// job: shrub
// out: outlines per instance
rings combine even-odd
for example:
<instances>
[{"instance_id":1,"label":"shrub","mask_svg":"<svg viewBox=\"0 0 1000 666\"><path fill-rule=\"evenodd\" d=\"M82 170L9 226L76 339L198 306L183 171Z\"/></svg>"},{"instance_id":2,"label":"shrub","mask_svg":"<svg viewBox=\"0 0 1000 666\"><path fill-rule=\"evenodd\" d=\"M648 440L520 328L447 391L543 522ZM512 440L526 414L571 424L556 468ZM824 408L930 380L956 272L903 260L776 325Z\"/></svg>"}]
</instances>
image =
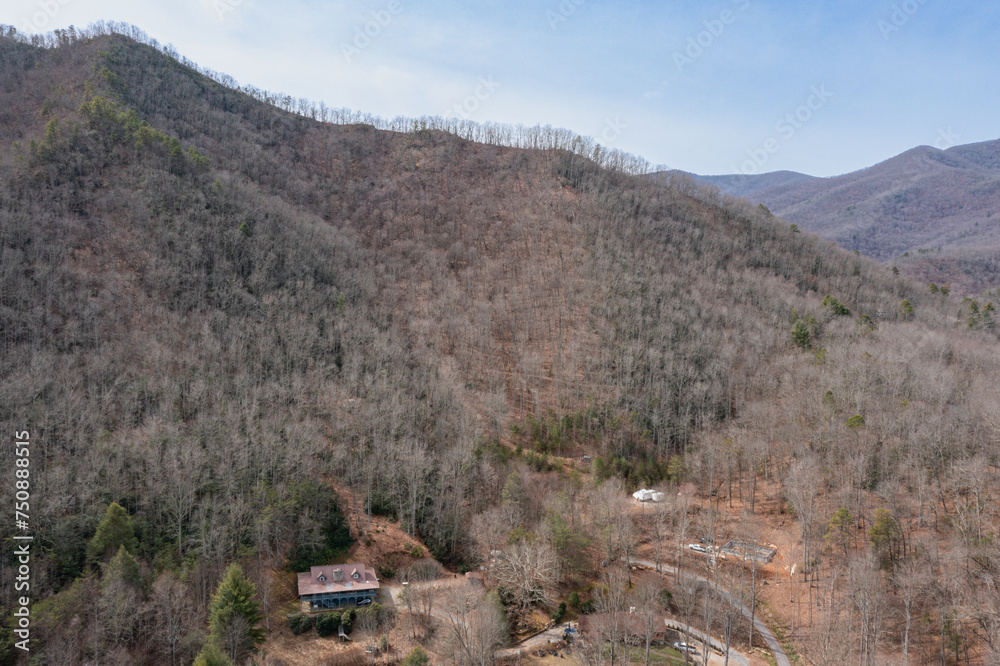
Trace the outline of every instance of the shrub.
<instances>
[{"instance_id":1,"label":"shrub","mask_svg":"<svg viewBox=\"0 0 1000 666\"><path fill-rule=\"evenodd\" d=\"M294 635L299 635L308 631L313 627L313 617L307 614L297 613L288 617L288 625Z\"/></svg>"},{"instance_id":2,"label":"shrub","mask_svg":"<svg viewBox=\"0 0 1000 666\"><path fill-rule=\"evenodd\" d=\"M318 636L325 637L335 634L341 622L341 613L337 612L327 612L318 616L315 621L315 626Z\"/></svg>"},{"instance_id":3,"label":"shrub","mask_svg":"<svg viewBox=\"0 0 1000 666\"><path fill-rule=\"evenodd\" d=\"M412 649L402 661L400 666L427 666L431 663L428 655L422 647L418 645Z\"/></svg>"},{"instance_id":4,"label":"shrub","mask_svg":"<svg viewBox=\"0 0 1000 666\"><path fill-rule=\"evenodd\" d=\"M346 609L341 615L340 622L343 626L345 634L349 634L352 632L354 620L356 619L357 611L354 609Z\"/></svg>"},{"instance_id":5,"label":"shrub","mask_svg":"<svg viewBox=\"0 0 1000 666\"><path fill-rule=\"evenodd\" d=\"M557 624L561 622L565 616L567 608L566 602L561 602L556 610L551 617L552 621Z\"/></svg>"}]
</instances>

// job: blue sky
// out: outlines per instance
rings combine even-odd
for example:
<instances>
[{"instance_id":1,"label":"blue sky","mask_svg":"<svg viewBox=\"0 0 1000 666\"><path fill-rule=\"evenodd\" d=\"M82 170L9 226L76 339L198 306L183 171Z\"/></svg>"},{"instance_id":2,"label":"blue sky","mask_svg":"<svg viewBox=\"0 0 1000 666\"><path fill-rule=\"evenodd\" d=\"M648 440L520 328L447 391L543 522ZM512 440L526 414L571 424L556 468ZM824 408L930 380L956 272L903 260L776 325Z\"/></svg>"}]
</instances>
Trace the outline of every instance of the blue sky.
<instances>
[{"instance_id":1,"label":"blue sky","mask_svg":"<svg viewBox=\"0 0 1000 666\"><path fill-rule=\"evenodd\" d=\"M810 3L785 0L649 1L513 0L466 3L444 0L284 1L238 0L7 0L0 11L0 22L37 32L104 19L131 22L201 65L230 74L243 83L386 116L463 114L474 120L561 126L597 138L601 143L639 154L654 163L705 174L794 170L827 177L869 166L918 145L948 145L1000 139L1000 3L933 0L843 0Z\"/></svg>"}]
</instances>

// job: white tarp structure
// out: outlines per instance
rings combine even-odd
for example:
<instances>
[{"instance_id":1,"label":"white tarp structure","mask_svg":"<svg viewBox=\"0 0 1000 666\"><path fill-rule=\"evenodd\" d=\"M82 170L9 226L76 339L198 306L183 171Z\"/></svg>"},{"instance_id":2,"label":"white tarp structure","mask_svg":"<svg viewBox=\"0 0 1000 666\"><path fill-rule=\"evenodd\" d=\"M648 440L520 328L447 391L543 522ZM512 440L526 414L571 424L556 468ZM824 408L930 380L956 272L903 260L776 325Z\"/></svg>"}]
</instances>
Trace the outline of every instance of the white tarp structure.
<instances>
[{"instance_id":1,"label":"white tarp structure","mask_svg":"<svg viewBox=\"0 0 1000 666\"><path fill-rule=\"evenodd\" d=\"M641 489L632 494L633 498L640 502L660 502L664 500L665 496L663 492L647 489Z\"/></svg>"}]
</instances>

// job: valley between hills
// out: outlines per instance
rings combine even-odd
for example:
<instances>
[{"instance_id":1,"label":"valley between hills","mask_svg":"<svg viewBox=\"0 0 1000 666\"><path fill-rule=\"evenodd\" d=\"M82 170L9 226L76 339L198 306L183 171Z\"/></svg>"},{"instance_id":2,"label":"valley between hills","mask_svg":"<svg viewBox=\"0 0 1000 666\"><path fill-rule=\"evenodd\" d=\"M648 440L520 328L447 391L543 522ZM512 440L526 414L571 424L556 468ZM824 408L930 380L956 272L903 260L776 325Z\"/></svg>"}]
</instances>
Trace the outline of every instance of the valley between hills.
<instances>
[{"instance_id":1,"label":"valley between hills","mask_svg":"<svg viewBox=\"0 0 1000 666\"><path fill-rule=\"evenodd\" d=\"M0 392L0 420L6 433L28 432L32 513L31 664L722 664L755 664L1000 664L1000 386L1000 339L995 302L995 145L924 149L838 181L778 176L705 182L680 172L654 174L645 162L564 130L425 118L385 120L264 91L200 68L130 25L103 24L28 38L6 26L0 37ZM4 527L0 663L17 663L15 535ZM359 563L379 584L369 597L357 582L349 603L305 599L298 574L342 577ZM889 232L884 220L913 223L904 237ZM664 493L658 502L633 498L643 488ZM0 495L13 507L17 489L5 482Z\"/></svg>"}]
</instances>

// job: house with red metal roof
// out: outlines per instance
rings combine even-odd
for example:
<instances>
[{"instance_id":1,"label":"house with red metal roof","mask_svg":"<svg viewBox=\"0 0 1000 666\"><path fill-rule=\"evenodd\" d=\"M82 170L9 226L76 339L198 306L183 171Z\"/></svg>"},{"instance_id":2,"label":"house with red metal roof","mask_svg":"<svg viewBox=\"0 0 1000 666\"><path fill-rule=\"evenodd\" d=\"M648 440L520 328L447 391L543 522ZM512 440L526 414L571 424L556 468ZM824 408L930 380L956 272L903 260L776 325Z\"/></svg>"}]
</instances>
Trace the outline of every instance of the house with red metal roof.
<instances>
[{"instance_id":1,"label":"house with red metal roof","mask_svg":"<svg viewBox=\"0 0 1000 666\"><path fill-rule=\"evenodd\" d=\"M375 570L362 564L342 564L312 567L310 571L298 573L298 594L304 610L315 610L338 609L350 606L364 606L374 602L379 587L379 583Z\"/></svg>"}]
</instances>

